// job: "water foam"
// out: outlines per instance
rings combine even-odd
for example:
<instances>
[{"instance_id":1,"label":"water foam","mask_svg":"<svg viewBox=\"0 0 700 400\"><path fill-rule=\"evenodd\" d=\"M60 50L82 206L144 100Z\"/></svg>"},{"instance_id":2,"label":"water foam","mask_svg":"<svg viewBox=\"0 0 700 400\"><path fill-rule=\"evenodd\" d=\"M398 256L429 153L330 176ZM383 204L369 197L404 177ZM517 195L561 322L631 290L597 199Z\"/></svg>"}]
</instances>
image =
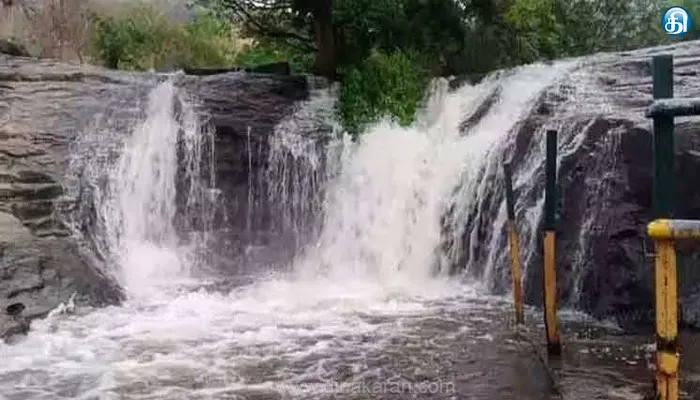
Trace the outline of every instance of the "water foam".
<instances>
[{"instance_id":1,"label":"water foam","mask_svg":"<svg viewBox=\"0 0 700 400\"><path fill-rule=\"evenodd\" d=\"M192 106L178 93L172 77L157 85L149 95L145 119L133 127L132 134L123 140L116 163L94 159L92 168L103 183L96 183L92 192L92 206L96 213L97 228L104 244L104 252L109 259L110 269L131 296L148 295L172 285L172 281L189 277L195 262L193 242L183 241L182 233L193 213L200 213L196 218L206 220L208 214L201 204L208 204L209 187L213 185L213 169L208 167L209 178L203 175L204 161L212 156L205 153L207 148L213 149L213 137L200 122ZM183 222L178 225L178 218Z\"/></svg>"},{"instance_id":2,"label":"water foam","mask_svg":"<svg viewBox=\"0 0 700 400\"><path fill-rule=\"evenodd\" d=\"M456 186L463 185L457 197L468 201L482 191L479 172L486 164L491 150L501 144L517 119L508 112L524 111L539 90L552 80L552 67L535 66L523 69L502 82L498 77L448 94L443 83L415 126L406 129L385 121L374 126L356 143L343 139L336 177L325 188L323 219L316 241L297 257L295 276L283 278L260 278L256 283L224 293L174 290L160 296L132 296L123 306L56 316L36 323L28 338L14 347L0 346L0 358L13 361L0 365L0 392L39 399L53 399L60 395L78 399L99 398L225 398L225 391L307 379L332 379L335 373L330 361L336 360L360 375L367 373L367 350L387 345L392 337L421 335L421 328L409 328L416 318L448 318L447 310L478 310L475 288L450 279L439 262L443 215ZM167 82L153 91L147 116L123 150L106 194L98 204L125 282L136 294L148 294L166 278L180 277L187 272L172 221L175 213L175 137L182 127L172 110L173 86ZM460 121L475 110L495 86L502 86L502 100L495 113L467 132L461 132ZM464 220L454 217L451 222L456 230Z\"/></svg>"}]
</instances>

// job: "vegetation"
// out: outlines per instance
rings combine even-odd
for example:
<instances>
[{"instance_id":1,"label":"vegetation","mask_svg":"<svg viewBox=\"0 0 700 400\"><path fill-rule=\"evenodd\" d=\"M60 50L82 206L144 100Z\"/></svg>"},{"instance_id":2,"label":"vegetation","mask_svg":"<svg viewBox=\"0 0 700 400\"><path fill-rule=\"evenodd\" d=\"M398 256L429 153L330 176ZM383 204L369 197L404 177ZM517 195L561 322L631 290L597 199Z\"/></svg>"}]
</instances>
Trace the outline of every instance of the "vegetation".
<instances>
[{"instance_id":1,"label":"vegetation","mask_svg":"<svg viewBox=\"0 0 700 400\"><path fill-rule=\"evenodd\" d=\"M197 4L215 12L217 16L241 26L244 35L261 39L262 47L272 45L289 48L289 52L315 56L311 71L342 82L340 114L350 132L359 132L365 124L384 114L392 115L400 124L410 123L425 84L430 76L485 72L495 69L536 61L603 51L623 50L677 40L664 34L659 25L661 12L670 5L667 0L468 0L196 0ZM685 0L688 9L700 7L696 0ZM682 39L698 37L695 30Z\"/></svg>"},{"instance_id":2,"label":"vegetation","mask_svg":"<svg viewBox=\"0 0 700 400\"><path fill-rule=\"evenodd\" d=\"M431 77L484 72L534 61L606 51L624 50L637 47L700 38L700 21L694 21L693 30L680 39L668 36L661 31L660 16L664 9L673 5L683 5L695 16L700 16L700 3L696 0L411 0L191 0L192 18L178 22L153 8L136 3L118 12L94 6L98 0L47 0L45 7L25 12L34 28L26 41L40 49L40 55L57 58L73 57L81 61L96 62L114 68L164 70L185 67L217 67L288 61L296 72L311 72L341 82L340 116L349 132L358 133L368 123L388 114L401 124L410 124L426 84Z\"/></svg>"},{"instance_id":3,"label":"vegetation","mask_svg":"<svg viewBox=\"0 0 700 400\"><path fill-rule=\"evenodd\" d=\"M106 66L111 68L143 70L148 69L160 70L187 67L222 67L235 63L240 47L234 39L234 31L230 24L217 19L206 13L199 13L189 22L185 24L172 23L165 15L149 7L140 6L123 15L117 16L108 16L97 14L93 15L94 56Z\"/></svg>"},{"instance_id":4,"label":"vegetation","mask_svg":"<svg viewBox=\"0 0 700 400\"><path fill-rule=\"evenodd\" d=\"M401 125L407 125L411 123L421 100L427 79L427 74L417 68L415 62L403 52L396 52L388 55L378 51L371 55L358 66L350 69L343 79L340 96L340 115L347 130L352 133L360 132L369 123L375 122L386 115L392 115Z\"/></svg>"}]
</instances>

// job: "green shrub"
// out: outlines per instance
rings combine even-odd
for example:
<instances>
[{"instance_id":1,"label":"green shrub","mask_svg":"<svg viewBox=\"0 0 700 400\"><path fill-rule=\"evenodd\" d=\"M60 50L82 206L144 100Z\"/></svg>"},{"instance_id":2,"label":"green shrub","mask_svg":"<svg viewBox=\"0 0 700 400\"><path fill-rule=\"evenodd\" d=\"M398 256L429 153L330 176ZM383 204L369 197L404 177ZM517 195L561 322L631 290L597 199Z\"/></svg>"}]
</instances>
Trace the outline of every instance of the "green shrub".
<instances>
[{"instance_id":1,"label":"green shrub","mask_svg":"<svg viewBox=\"0 0 700 400\"><path fill-rule=\"evenodd\" d=\"M426 75L417 63L413 61L413 57L401 52L386 54L379 52L375 52L357 67L351 67L344 75L341 86L339 104L339 112L343 125L348 132L356 136L370 124L376 122L382 118L389 117L401 125L406 126L412 124L417 109L422 99L427 82Z\"/></svg>"},{"instance_id":2,"label":"green shrub","mask_svg":"<svg viewBox=\"0 0 700 400\"><path fill-rule=\"evenodd\" d=\"M236 58L242 48L241 40L237 37L231 24L222 21L211 14L207 13L198 13L189 23L185 25L186 34L186 47L187 55L183 61L184 64L191 67L222 67L229 66L235 63Z\"/></svg>"},{"instance_id":3,"label":"green shrub","mask_svg":"<svg viewBox=\"0 0 700 400\"><path fill-rule=\"evenodd\" d=\"M235 61L237 65L246 66L254 66L264 64L279 62L289 62L291 68L294 73L308 73L312 69L314 53L308 52L304 52L294 48L273 43L259 42L254 42L249 45L244 47L238 54Z\"/></svg>"},{"instance_id":4,"label":"green shrub","mask_svg":"<svg viewBox=\"0 0 700 400\"><path fill-rule=\"evenodd\" d=\"M199 13L187 24L171 22L166 15L146 6L140 6L132 9L122 15L114 16L95 14L93 19L94 31L93 53L96 58L109 68L136 70L154 69L159 71L187 67L222 67L233 64L239 47L232 27L208 14Z\"/></svg>"}]
</instances>

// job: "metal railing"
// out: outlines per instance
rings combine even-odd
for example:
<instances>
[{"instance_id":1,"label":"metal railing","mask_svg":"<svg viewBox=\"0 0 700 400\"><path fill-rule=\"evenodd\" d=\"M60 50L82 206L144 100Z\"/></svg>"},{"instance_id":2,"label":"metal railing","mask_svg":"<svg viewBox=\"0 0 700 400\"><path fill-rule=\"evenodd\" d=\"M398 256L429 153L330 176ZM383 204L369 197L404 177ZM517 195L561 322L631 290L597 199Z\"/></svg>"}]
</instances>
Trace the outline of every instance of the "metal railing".
<instances>
[{"instance_id":1,"label":"metal railing","mask_svg":"<svg viewBox=\"0 0 700 400\"><path fill-rule=\"evenodd\" d=\"M676 259L676 241L690 239L700 240L700 220L673 219L675 195L674 166L674 118L681 116L700 116L700 98L673 99L673 58L669 55L653 56L652 65L654 101L645 115L653 120L653 215L655 220L647 225L648 236L654 240L656 361L655 386L656 398L660 400L677 400L679 395L679 367L680 355L678 343L678 289ZM557 323L557 295L555 262L556 176L557 131L549 130L547 134L546 176L544 218L544 236L543 291L545 327L548 353L555 356L561 354L561 344ZM518 231L515 216L511 164L505 163L504 170L507 208L508 212L511 271L516 320L519 325L523 323L521 272Z\"/></svg>"},{"instance_id":2,"label":"metal railing","mask_svg":"<svg viewBox=\"0 0 700 400\"><path fill-rule=\"evenodd\" d=\"M676 241L684 239L700 239L700 220L687 220L673 219L675 194L674 167L674 118L680 116L693 116L700 115L700 98L680 99L673 99L673 58L669 55L660 55L653 58L652 65L654 102L648 109L646 116L653 119L653 160L654 170L653 201L654 221L647 226L648 236L655 241L655 310L656 356L655 389L657 400L677 400L679 395L679 370L680 354L678 340L678 290L676 256Z\"/></svg>"}]
</instances>

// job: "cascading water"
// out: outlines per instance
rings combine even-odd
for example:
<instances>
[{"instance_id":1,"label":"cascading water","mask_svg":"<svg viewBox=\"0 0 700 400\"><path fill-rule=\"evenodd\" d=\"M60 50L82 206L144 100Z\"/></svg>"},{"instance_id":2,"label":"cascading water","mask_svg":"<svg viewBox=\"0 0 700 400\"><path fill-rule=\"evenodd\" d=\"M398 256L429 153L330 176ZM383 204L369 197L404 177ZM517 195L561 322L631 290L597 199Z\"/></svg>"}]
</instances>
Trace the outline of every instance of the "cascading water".
<instances>
[{"instance_id":1,"label":"cascading water","mask_svg":"<svg viewBox=\"0 0 700 400\"><path fill-rule=\"evenodd\" d=\"M504 270L505 263L499 263L496 257L505 253L505 235L500 234L506 224L506 211L503 199L496 200L493 196L495 189L502 186L500 173L506 150L513 145L514 136L508 134L516 129L524 116L530 112L534 102L548 86L555 84L573 65L569 63L559 63L547 68L526 67L509 72L505 76L488 78L481 85L489 96L489 110L466 132L461 142L464 147L460 153L471 155L464 158L464 165L459 171L463 174L451 188L459 187L451 196L450 210L443 222L444 226L445 254L441 261L443 270L457 263L457 267L465 269L468 275L479 277L479 282L489 286L495 281L494 268ZM536 237L540 206L526 209L530 214L523 220L528 225L523 227L525 242L522 248L526 250L525 257L529 256L527 249L534 248L528 240ZM523 185L533 174L526 169L517 172L515 186ZM538 152L529 160L539 162L543 160L543 152ZM477 251L487 251L487 257L479 257ZM459 253L465 249L468 256L460 259ZM491 207L496 207L496 212L492 213ZM494 102L493 95L499 100Z\"/></svg>"},{"instance_id":2,"label":"cascading water","mask_svg":"<svg viewBox=\"0 0 700 400\"><path fill-rule=\"evenodd\" d=\"M295 253L316 238L320 225L317 217L323 213L325 193L325 185L337 172L339 158L342 142L338 141L339 129L334 117L336 103L337 87L326 89L316 89L311 91L310 99L302 103L294 113L276 126L275 131L269 138L268 166L259 184L262 188L261 193L269 199L279 216L279 221L273 221L273 229L291 234Z\"/></svg>"},{"instance_id":3,"label":"cascading water","mask_svg":"<svg viewBox=\"0 0 700 400\"><path fill-rule=\"evenodd\" d=\"M154 290L166 288L176 279L188 278L196 262L197 246L204 243L184 239L192 219L198 220L200 229L207 230L208 208L215 199L210 198L214 173L211 163L211 153L205 151L213 148L213 135L201 125L195 111L183 97L178 95L172 77L156 86L148 97L145 119L133 126L131 135L114 144L118 159L94 157L75 161L89 164L82 171L89 171L91 175L83 176L84 183L92 187L86 200L88 212L94 212L93 238L99 238L103 255L107 258L107 267L131 296L152 294ZM78 213L77 219L86 217L84 213ZM108 135L117 135L113 132L106 131ZM204 165L207 158L211 164Z\"/></svg>"},{"instance_id":4,"label":"cascading water","mask_svg":"<svg viewBox=\"0 0 700 400\"><path fill-rule=\"evenodd\" d=\"M172 111L177 91L169 81L153 90L146 115L119 153L104 190L94 190L97 223L106 233L104 249L119 269L125 285L139 301L128 301L121 306L70 315L56 315L35 323L31 334L18 345L0 348L0 357L13 362L0 364L0 392L31 399L77 398L154 399L217 399L284 394L296 398L321 398L329 393L298 385L379 381L404 382L431 379L438 368L453 368L455 349L489 346L489 324L499 319L503 300L476 301L476 288L448 277L447 265L453 254L441 244L447 227L459 233L470 216L467 212L490 183L483 180L484 170L495 168L494 151L507 145L507 135L543 89L567 69L564 65L523 67L503 77L494 76L475 86L466 86L450 94L440 84L417 124L405 129L384 121L374 126L355 143L345 138L332 143L339 156L327 158L321 174L328 183L314 186L312 176L290 175L272 196L280 196L307 213L323 212L308 245L299 251L292 276L260 277L256 282L221 293L200 289L158 291L163 287L178 288L173 278L186 277L189 265L177 229L178 160L189 159L188 165L200 165L202 130L183 99L183 113ZM319 149L293 135L293 126L277 130L278 153L303 152L305 161L315 166L311 152ZM289 193L286 186L303 184L323 191L321 207L302 205L306 191ZM462 122L492 100L495 90L500 98L481 119L462 131ZM454 379L441 393L433 392L435 398L454 398ZM493 398L488 386L471 385L469 392ZM190 196L199 196L213 189L202 183ZM189 169L189 182L201 179L202 170ZM178 140L185 142L185 156L178 156ZM280 223L300 227L295 216ZM283 163L275 165L283 174L290 171ZM504 367L492 359L494 371ZM455 205L447 220L444 211Z\"/></svg>"}]
</instances>

